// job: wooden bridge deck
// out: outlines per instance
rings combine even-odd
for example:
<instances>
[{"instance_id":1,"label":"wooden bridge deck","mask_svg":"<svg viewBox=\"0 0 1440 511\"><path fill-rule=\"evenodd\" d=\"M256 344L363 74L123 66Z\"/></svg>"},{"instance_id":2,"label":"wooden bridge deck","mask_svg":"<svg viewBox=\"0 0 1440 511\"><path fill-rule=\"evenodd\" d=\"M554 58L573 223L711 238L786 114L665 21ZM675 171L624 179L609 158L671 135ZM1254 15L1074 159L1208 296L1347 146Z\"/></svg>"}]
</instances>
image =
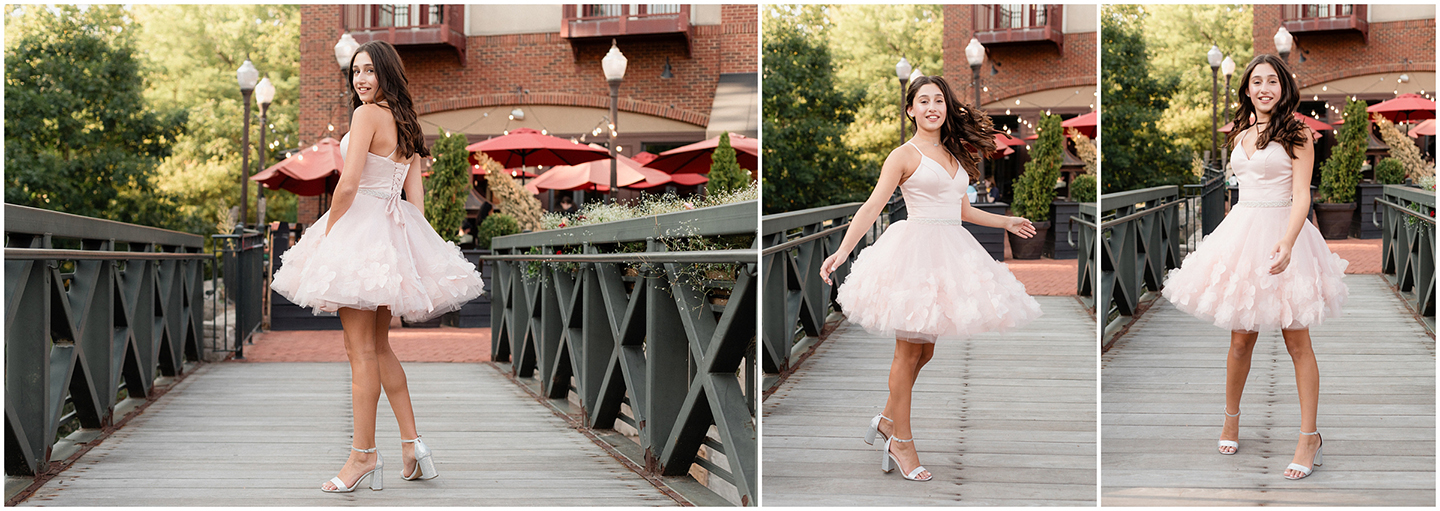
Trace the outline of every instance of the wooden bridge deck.
<instances>
[{"instance_id":1,"label":"wooden bridge deck","mask_svg":"<svg viewBox=\"0 0 1440 511\"><path fill-rule=\"evenodd\" d=\"M914 393L913 431L923 463L936 479L922 484L879 472L880 450L861 441L870 419L884 407L894 339L875 336L848 322L842 323L762 406L763 506L1056 505L1094 506L1096 495L1096 323L1074 297L1037 297L1046 316L1026 327L1003 335L991 334L967 340L939 340L934 358L920 374Z\"/></svg>"},{"instance_id":2,"label":"wooden bridge deck","mask_svg":"<svg viewBox=\"0 0 1440 511\"><path fill-rule=\"evenodd\" d=\"M419 429L433 451L440 477L427 481L402 481L398 428L385 398L380 400L376 440L387 461L383 492L363 487L352 494L324 494L317 487L336 473L348 454L351 430L348 365L343 363L220 363L204 365L20 505L34 506L538 506L643 506L676 505L676 501L630 470L487 364L406 363Z\"/></svg>"},{"instance_id":3,"label":"wooden bridge deck","mask_svg":"<svg viewBox=\"0 0 1440 511\"><path fill-rule=\"evenodd\" d=\"M1325 441L1325 464L1307 479L1288 481L1282 476L1293 455L1300 422L1292 365L1279 332L1261 333L1242 405L1240 451L1231 457L1217 454L1216 443L1223 419L1225 362L1230 334L1179 311L1162 298L1102 357L1102 505L1147 506L1337 505L1348 506L1435 506L1435 342L1379 275L1350 275L1344 280L1351 291L1342 316L1310 331L1322 378L1318 425Z\"/></svg>"}]
</instances>

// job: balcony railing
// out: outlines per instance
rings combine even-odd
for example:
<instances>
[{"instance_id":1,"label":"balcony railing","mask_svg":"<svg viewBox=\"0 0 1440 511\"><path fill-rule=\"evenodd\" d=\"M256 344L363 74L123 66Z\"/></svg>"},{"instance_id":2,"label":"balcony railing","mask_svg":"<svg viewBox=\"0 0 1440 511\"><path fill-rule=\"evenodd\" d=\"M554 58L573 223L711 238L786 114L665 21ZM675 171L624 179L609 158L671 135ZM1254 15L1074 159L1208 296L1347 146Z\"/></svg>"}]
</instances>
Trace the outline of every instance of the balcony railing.
<instances>
[{"instance_id":1,"label":"balcony railing","mask_svg":"<svg viewBox=\"0 0 1440 511\"><path fill-rule=\"evenodd\" d=\"M562 37L573 40L669 36L680 37L685 40L688 54L691 37L691 27L690 20L691 6L687 4L569 4L562 7L563 21L561 31Z\"/></svg>"},{"instance_id":2,"label":"balcony railing","mask_svg":"<svg viewBox=\"0 0 1440 511\"><path fill-rule=\"evenodd\" d=\"M383 39L400 49L450 48L456 51L462 65L465 61L466 49L466 39L464 31L465 15L464 5L391 4L344 5L342 13L343 27L360 43Z\"/></svg>"},{"instance_id":3,"label":"balcony railing","mask_svg":"<svg viewBox=\"0 0 1440 511\"><path fill-rule=\"evenodd\" d=\"M1368 38L1368 6L1358 4L1303 4L1281 6L1283 27L1294 35L1330 33L1352 31L1361 35L1362 39Z\"/></svg>"},{"instance_id":4,"label":"balcony railing","mask_svg":"<svg viewBox=\"0 0 1440 511\"><path fill-rule=\"evenodd\" d=\"M1054 43L1058 49L1063 50L1063 5L1025 4L989 4L987 5L973 5L972 26L976 38L983 44L991 47L1040 43Z\"/></svg>"}]
</instances>

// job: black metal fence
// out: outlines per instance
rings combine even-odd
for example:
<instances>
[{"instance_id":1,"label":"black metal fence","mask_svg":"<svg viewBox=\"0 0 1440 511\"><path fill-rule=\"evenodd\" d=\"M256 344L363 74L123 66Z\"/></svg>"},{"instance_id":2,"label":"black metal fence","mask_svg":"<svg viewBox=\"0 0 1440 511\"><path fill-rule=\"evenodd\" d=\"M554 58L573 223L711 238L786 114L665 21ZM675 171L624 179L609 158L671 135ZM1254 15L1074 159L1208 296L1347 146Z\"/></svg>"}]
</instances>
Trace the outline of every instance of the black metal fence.
<instances>
[{"instance_id":1,"label":"black metal fence","mask_svg":"<svg viewBox=\"0 0 1440 511\"><path fill-rule=\"evenodd\" d=\"M60 426L77 420L82 428L101 428L110 424L122 390L129 398L149 398L157 375L176 376L182 372L186 361L202 360L206 347L203 343L205 263L214 268L214 256L204 252L202 236L7 204L5 208L5 461L6 475L34 475L46 471Z\"/></svg>"},{"instance_id":2,"label":"black metal fence","mask_svg":"<svg viewBox=\"0 0 1440 511\"><path fill-rule=\"evenodd\" d=\"M482 257L495 265L492 281L492 360L509 363L517 378L535 377L547 398L578 400L586 427L599 430L615 429L617 420L636 430L644 460L634 460L655 475L680 476L696 465L734 486L742 505L756 504L758 462L755 393L757 291L755 281L758 260L755 241L758 204L753 201L639 219L500 237L492 239L492 255ZM708 244L717 249L694 249ZM711 449L703 457L701 445Z\"/></svg>"},{"instance_id":3,"label":"black metal fence","mask_svg":"<svg viewBox=\"0 0 1440 511\"><path fill-rule=\"evenodd\" d=\"M247 230L242 234L213 235L216 251L221 257L227 299L235 304L235 326L233 335L226 339L230 344L220 350L233 352L236 359L243 359L244 346L260 328L264 317L264 298L269 289L265 284L266 234L252 230Z\"/></svg>"},{"instance_id":4,"label":"black metal fence","mask_svg":"<svg viewBox=\"0 0 1440 511\"><path fill-rule=\"evenodd\" d=\"M1381 197L1374 199L1376 212L1387 211L1380 220L1372 217L1372 222L1382 228L1382 272L1417 314L1421 315L1431 331L1435 331L1435 267L1436 220L1433 215L1436 209L1436 197L1434 192L1399 185L1386 185Z\"/></svg>"}]
</instances>

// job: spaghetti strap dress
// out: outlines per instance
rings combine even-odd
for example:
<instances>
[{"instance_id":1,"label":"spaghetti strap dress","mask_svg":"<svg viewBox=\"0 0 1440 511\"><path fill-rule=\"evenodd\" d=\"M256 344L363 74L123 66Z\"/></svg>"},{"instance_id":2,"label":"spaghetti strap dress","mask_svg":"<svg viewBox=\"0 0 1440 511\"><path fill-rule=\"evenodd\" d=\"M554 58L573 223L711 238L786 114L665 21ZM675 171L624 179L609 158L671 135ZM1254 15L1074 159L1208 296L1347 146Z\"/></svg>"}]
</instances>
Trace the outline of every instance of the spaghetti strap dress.
<instances>
[{"instance_id":1,"label":"spaghetti strap dress","mask_svg":"<svg viewBox=\"0 0 1440 511\"><path fill-rule=\"evenodd\" d=\"M1348 262L1331 251L1319 231L1307 219L1293 245L1287 269L1277 275L1270 275L1271 252L1287 231L1293 195L1293 162L1280 142L1271 142L1247 156L1242 143L1237 143L1232 155L1232 166L1239 185L1240 199L1217 228L1166 277L1162 294L1181 310L1227 330L1253 332L1280 329L1300 329L1321 324L1327 317L1339 316L1349 290L1342 281Z\"/></svg>"},{"instance_id":2,"label":"spaghetti strap dress","mask_svg":"<svg viewBox=\"0 0 1440 511\"><path fill-rule=\"evenodd\" d=\"M867 331L919 343L933 343L941 336L969 337L991 331L1001 332L1024 325L1042 314L1038 303L1004 265L994 260L961 223L962 201L967 201L968 173L961 167L953 178L941 164L921 153L921 164L900 187L910 214L908 219L892 223L874 244L860 251L838 292L837 301L849 320L864 327ZM919 148L907 141L918 153Z\"/></svg>"},{"instance_id":3,"label":"spaghetti strap dress","mask_svg":"<svg viewBox=\"0 0 1440 511\"><path fill-rule=\"evenodd\" d=\"M424 321L455 310L482 294L484 287L481 275L473 264L465 259L458 246L441 238L414 205L399 197L410 164L393 162L390 157L367 152L357 195L349 208L325 234L331 211L321 216L293 247L283 254L281 267L275 272L271 287L289 300L318 314L335 312L344 307L366 310L388 307L393 314L411 322ZM341 140L342 155L348 150L349 134Z\"/></svg>"}]
</instances>

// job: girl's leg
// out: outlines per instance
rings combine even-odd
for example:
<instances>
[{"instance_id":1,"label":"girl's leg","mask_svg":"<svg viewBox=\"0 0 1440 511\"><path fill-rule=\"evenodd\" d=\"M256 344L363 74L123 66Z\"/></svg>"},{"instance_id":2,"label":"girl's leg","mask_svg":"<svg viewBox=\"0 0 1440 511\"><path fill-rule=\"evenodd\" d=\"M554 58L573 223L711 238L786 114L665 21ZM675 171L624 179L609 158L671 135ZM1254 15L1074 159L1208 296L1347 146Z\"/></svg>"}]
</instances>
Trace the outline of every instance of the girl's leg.
<instances>
[{"instance_id":1,"label":"girl's leg","mask_svg":"<svg viewBox=\"0 0 1440 511\"><path fill-rule=\"evenodd\" d=\"M915 343L896 338L896 347L889 378L889 386L890 392L884 412L893 422L890 435L900 439L912 439L911 424L911 396L918 369L922 364L921 360L926 352L925 346L930 346L930 351L933 355L933 344ZM891 444L891 450L901 462L901 471L907 471L919 465L919 457L913 442L897 442ZM928 470L917 475L921 479L928 477Z\"/></svg>"},{"instance_id":2,"label":"girl's leg","mask_svg":"<svg viewBox=\"0 0 1440 511\"><path fill-rule=\"evenodd\" d=\"M1301 432L1317 432L1317 415L1319 384L1318 365L1314 355L1308 329L1281 330L1294 367L1301 412ZM1317 435L1299 435L1293 462L1303 466L1311 466L1316 449L1321 445L1321 437ZM1286 469L1286 476L1299 476L1303 474Z\"/></svg>"},{"instance_id":3,"label":"girl's leg","mask_svg":"<svg viewBox=\"0 0 1440 511\"><path fill-rule=\"evenodd\" d=\"M344 334L346 352L351 366L352 382L353 436L352 446L361 449L370 449L375 447L374 435L378 400L381 389L379 367L377 360L374 340L375 312L342 307L339 312ZM349 458L338 476L349 486L353 486L360 476L374 468L377 460L375 453L362 453L351 450ZM322 485L327 489L335 489L329 481Z\"/></svg>"},{"instance_id":4,"label":"girl's leg","mask_svg":"<svg viewBox=\"0 0 1440 511\"><path fill-rule=\"evenodd\" d=\"M379 369L379 377L385 394L396 417L402 439L413 439L417 437L417 430L405 372L400 362L388 342L388 330L391 318L390 310L385 306L376 311L373 338ZM404 466L403 475L408 475L413 471L415 464L414 443L402 443L402 459Z\"/></svg>"},{"instance_id":5,"label":"girl's leg","mask_svg":"<svg viewBox=\"0 0 1440 511\"><path fill-rule=\"evenodd\" d=\"M1226 385L1226 414L1220 439L1238 441L1239 431L1239 416L1231 417L1230 414L1239 414L1241 399L1251 366L1251 360L1255 344L1258 338L1258 332L1232 331L1232 336L1226 368L1227 372ZM1220 448L1224 451L1231 453L1236 452L1233 447L1226 446Z\"/></svg>"}]
</instances>

